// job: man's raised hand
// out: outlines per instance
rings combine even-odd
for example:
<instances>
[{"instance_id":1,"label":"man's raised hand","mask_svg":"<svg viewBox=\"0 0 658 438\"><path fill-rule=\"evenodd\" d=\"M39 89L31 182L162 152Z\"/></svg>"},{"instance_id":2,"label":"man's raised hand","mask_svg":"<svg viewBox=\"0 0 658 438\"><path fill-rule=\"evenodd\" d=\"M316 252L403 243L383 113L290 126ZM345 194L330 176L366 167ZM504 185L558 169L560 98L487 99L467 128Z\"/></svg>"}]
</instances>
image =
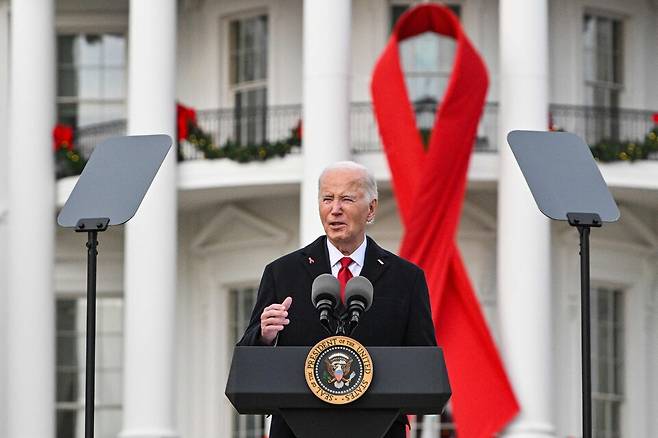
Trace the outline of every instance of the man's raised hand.
<instances>
[{"instance_id":1,"label":"man's raised hand","mask_svg":"<svg viewBox=\"0 0 658 438\"><path fill-rule=\"evenodd\" d=\"M261 338L262 342L268 345L272 345L278 334L285 326L289 324L288 314L288 310L292 302L292 297L288 297L280 304L271 304L264 309L261 315Z\"/></svg>"}]
</instances>

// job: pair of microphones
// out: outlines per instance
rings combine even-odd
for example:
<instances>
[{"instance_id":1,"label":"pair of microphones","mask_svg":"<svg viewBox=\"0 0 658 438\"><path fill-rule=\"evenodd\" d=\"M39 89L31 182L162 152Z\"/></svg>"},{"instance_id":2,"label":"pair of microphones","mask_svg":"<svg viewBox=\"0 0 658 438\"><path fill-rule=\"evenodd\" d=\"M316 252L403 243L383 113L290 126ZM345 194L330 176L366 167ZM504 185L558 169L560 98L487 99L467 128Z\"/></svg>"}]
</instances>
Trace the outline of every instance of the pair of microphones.
<instances>
[{"instance_id":1,"label":"pair of microphones","mask_svg":"<svg viewBox=\"0 0 658 438\"><path fill-rule=\"evenodd\" d=\"M311 295L312 303L319 312L320 322L327 330L331 334L333 335L330 318L336 319L337 323L336 334L350 335L359 323L361 316L371 307L373 299L373 285L368 279L362 276L356 276L352 278L346 283L345 290L345 303L347 310L348 322L348 326L345 328L344 321L335 314L341 301L340 292L340 283L333 275L326 273L320 275L313 281Z\"/></svg>"}]
</instances>

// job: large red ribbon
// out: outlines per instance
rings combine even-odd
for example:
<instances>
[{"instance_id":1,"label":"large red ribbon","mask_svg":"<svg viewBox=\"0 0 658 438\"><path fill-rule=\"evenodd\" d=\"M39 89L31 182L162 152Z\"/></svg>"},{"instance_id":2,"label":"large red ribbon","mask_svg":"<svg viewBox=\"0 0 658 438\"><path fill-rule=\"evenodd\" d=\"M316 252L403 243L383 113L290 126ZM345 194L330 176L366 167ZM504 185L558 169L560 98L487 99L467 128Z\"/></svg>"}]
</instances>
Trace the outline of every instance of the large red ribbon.
<instances>
[{"instance_id":1,"label":"large red ribbon","mask_svg":"<svg viewBox=\"0 0 658 438\"><path fill-rule=\"evenodd\" d=\"M391 172L393 188L405 230L399 254L421 266L427 275L433 319L438 342L443 347L453 393L452 406L458 433L461 438L488 438L501 429L517 414L519 407L475 295L455 240L466 184L468 167L478 123L485 101L488 79L485 65L463 31L458 19L448 8L433 4L426 4L408 10L397 22L390 38L374 69L371 86L375 115ZM428 148L424 148L408 95L400 62L398 42L429 30L456 39L456 50L453 71L436 117Z\"/></svg>"}]
</instances>

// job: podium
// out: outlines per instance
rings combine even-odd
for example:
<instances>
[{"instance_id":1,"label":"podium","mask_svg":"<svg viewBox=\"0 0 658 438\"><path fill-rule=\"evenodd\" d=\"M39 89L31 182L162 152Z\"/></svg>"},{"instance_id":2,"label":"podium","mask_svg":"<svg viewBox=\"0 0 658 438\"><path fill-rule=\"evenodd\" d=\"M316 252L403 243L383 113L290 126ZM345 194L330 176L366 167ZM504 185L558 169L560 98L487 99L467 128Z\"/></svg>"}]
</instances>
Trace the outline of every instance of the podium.
<instances>
[{"instance_id":1,"label":"podium","mask_svg":"<svg viewBox=\"0 0 658 438\"><path fill-rule=\"evenodd\" d=\"M259 347L239 346L235 349L225 393L239 414L280 414L298 438L333 438L342 431L350 431L349 436L357 436L361 438L381 438L400 414L436 414L441 412L451 396L451 392L442 351L437 347L368 347L373 364L373 380L367 392L352 403L344 405L332 405L317 398L308 387L304 375L304 364L311 347Z\"/></svg>"}]
</instances>

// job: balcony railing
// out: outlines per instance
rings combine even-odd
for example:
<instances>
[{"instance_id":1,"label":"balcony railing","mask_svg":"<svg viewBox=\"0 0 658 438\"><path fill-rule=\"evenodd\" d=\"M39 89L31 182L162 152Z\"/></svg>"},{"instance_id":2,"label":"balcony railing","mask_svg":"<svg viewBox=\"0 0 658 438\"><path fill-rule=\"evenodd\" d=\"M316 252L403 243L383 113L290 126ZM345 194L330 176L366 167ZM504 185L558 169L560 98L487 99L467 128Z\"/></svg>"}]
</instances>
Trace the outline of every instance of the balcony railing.
<instances>
[{"instance_id":1,"label":"balcony railing","mask_svg":"<svg viewBox=\"0 0 658 438\"><path fill-rule=\"evenodd\" d=\"M238 111L234 109L205 110L197 112L197 123L210 136L219 148L228 142L257 145L266 142L272 143L289 139L302 120L302 105L288 105ZM582 106L551 104L550 109L552 128L575 133L585 139L590 146L601 140L622 140L642 141L653 125L651 118L652 111L628 109L598 108ZM352 103L351 110L351 147L355 154L381 151L381 145L371 103ZM76 143L84 159L89 157L95 145L110 137L126 134L126 121L120 120L78 128L76 135ZM485 106L479 125L474 147L477 152L494 152L498 150L498 135L497 131L498 103L489 101ZM430 135L436 108L436 103L422 103L415 106L417 123L424 139ZM196 160L204 158L204 154L191 143L183 141L178 155L181 160Z\"/></svg>"},{"instance_id":2,"label":"balcony railing","mask_svg":"<svg viewBox=\"0 0 658 438\"><path fill-rule=\"evenodd\" d=\"M351 111L351 130L352 150L356 153L374 152L381 151L382 147L371 103L367 102L364 103L353 103ZM474 146L476 151L483 152L495 152L497 148L497 125L498 103L489 101L485 106L476 136ZM420 103L415 105L416 121L424 141L428 140L435 117L436 103Z\"/></svg>"},{"instance_id":3,"label":"balcony railing","mask_svg":"<svg viewBox=\"0 0 658 438\"><path fill-rule=\"evenodd\" d=\"M79 128L76 133L76 145L84 158L88 159L96 145L109 138L113 137L126 135L126 120L116 120L113 121L95 124L82 127Z\"/></svg>"},{"instance_id":4,"label":"balcony railing","mask_svg":"<svg viewBox=\"0 0 658 438\"><path fill-rule=\"evenodd\" d=\"M293 136L301 121L302 115L301 105L286 105L284 106L272 106L264 108L248 108L240 110L232 109L205 110L197 112L197 123L201 129L212 137L216 146L220 147L230 142L242 145L260 145L266 142L273 143L290 140ZM204 159L204 154L191 143L184 141L181 145L180 156L181 160L191 160ZM293 149L293 153L299 149Z\"/></svg>"},{"instance_id":5,"label":"balcony railing","mask_svg":"<svg viewBox=\"0 0 658 438\"><path fill-rule=\"evenodd\" d=\"M648 132L653 128L652 115L654 111L631 109L597 107L551 104L550 111L553 125L552 129L562 130L576 134L582 138L591 146L603 140L636 141L643 141Z\"/></svg>"}]
</instances>

